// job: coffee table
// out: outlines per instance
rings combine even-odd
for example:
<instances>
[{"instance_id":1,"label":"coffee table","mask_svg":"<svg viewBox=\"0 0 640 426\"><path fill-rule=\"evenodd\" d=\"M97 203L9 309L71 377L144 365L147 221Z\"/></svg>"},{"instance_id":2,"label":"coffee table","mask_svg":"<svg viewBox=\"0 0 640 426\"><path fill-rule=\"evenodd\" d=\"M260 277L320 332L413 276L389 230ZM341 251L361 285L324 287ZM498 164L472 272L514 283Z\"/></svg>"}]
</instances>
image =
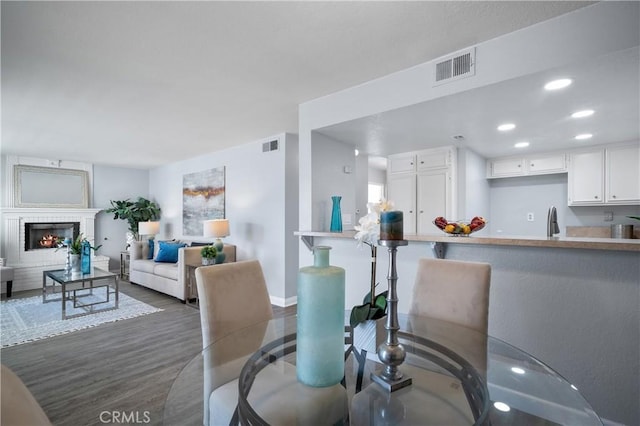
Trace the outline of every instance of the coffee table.
<instances>
[{"instance_id":1,"label":"coffee table","mask_svg":"<svg viewBox=\"0 0 640 426\"><path fill-rule=\"evenodd\" d=\"M43 282L42 293L43 303L62 301L62 318L63 320L115 309L118 309L119 296L118 279L118 275L98 268L92 268L91 272L87 274L66 272L64 269L43 271ZM94 290L104 288L105 292L104 300L93 301L88 303L83 302L83 298L94 296ZM66 314L67 301L73 302L73 308L80 308L85 312L69 315ZM61 298L46 298L51 294L60 294ZM103 304L110 304L110 306L100 309L96 309L95 307ZM47 278L51 279L51 285L47 285ZM56 290L56 284L60 285L60 291ZM115 297L111 305L111 295ZM113 280L113 286L111 286L111 280Z\"/></svg>"}]
</instances>

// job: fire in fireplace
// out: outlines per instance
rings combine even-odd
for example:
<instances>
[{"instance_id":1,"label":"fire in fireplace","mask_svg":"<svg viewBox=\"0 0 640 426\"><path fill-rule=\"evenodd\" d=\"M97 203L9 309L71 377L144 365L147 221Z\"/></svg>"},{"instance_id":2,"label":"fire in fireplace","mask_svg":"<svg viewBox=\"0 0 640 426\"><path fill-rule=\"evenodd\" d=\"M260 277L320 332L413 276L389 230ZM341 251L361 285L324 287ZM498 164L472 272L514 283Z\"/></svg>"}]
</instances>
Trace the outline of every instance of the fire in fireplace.
<instances>
[{"instance_id":1,"label":"fire in fireplace","mask_svg":"<svg viewBox=\"0 0 640 426\"><path fill-rule=\"evenodd\" d=\"M75 239L79 234L80 222L58 222L44 223L40 222L38 223L25 223L25 251L40 249L56 248L58 241L67 238Z\"/></svg>"}]
</instances>

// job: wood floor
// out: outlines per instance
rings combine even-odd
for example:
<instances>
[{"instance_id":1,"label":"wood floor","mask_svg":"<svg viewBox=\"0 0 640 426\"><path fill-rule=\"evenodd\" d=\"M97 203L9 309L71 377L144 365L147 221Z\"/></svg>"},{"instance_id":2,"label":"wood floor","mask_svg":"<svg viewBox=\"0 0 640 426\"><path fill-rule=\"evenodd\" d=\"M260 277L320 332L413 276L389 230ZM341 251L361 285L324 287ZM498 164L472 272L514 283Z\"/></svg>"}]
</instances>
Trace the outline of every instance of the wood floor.
<instances>
[{"instance_id":1,"label":"wood floor","mask_svg":"<svg viewBox=\"0 0 640 426\"><path fill-rule=\"evenodd\" d=\"M46 412L55 426L102 425L101 412L139 412L138 424L162 425L164 403L174 379L180 371L201 349L200 312L176 299L136 285L121 281L120 289L124 293L165 311L125 320L13 347L5 348L0 351L1 362L10 368L22 379ZM296 307L281 308L274 306L274 316L295 315ZM38 290L14 293L14 298L31 296L40 294ZM102 419L110 419L111 414L103 414ZM147 411L148 421L142 414Z\"/></svg>"}]
</instances>

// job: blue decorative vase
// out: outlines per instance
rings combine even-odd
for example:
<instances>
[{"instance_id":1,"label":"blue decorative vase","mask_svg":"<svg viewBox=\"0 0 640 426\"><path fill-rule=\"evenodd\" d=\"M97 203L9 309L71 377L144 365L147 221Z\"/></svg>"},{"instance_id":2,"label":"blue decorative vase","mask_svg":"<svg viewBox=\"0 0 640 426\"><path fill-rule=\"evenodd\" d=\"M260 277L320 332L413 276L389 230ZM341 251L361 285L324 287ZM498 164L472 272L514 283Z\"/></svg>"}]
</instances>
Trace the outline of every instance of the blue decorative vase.
<instances>
[{"instance_id":1,"label":"blue decorative vase","mask_svg":"<svg viewBox=\"0 0 640 426\"><path fill-rule=\"evenodd\" d=\"M81 272L84 274L91 274L91 249L90 245L88 241L84 240L81 244Z\"/></svg>"},{"instance_id":2,"label":"blue decorative vase","mask_svg":"<svg viewBox=\"0 0 640 426\"><path fill-rule=\"evenodd\" d=\"M340 202L342 197L340 196L332 196L332 211L330 228L330 232L342 232L342 222Z\"/></svg>"},{"instance_id":3,"label":"blue decorative vase","mask_svg":"<svg viewBox=\"0 0 640 426\"><path fill-rule=\"evenodd\" d=\"M317 245L314 249L314 265L301 268L298 275L297 336L296 368L298 381L306 385L316 387L327 387L340 383L344 375L344 321L345 299L345 269L329 265L329 253L330 247Z\"/></svg>"}]
</instances>

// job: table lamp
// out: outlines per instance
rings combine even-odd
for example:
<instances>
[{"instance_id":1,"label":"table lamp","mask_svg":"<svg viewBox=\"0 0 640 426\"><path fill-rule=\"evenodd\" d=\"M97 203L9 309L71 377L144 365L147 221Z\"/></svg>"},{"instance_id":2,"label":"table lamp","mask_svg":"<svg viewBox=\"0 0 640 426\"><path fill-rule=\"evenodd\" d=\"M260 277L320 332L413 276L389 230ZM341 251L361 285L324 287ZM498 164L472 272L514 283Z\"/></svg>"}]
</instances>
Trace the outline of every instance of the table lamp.
<instances>
[{"instance_id":1,"label":"table lamp","mask_svg":"<svg viewBox=\"0 0 640 426\"><path fill-rule=\"evenodd\" d=\"M203 221L203 231L204 237L215 237L216 239L214 246L218 251L218 257L216 257L216 263L223 263L225 256L223 252L223 243L221 238L225 237L230 235L229 228L229 223L228 219L215 219L211 220Z\"/></svg>"},{"instance_id":2,"label":"table lamp","mask_svg":"<svg viewBox=\"0 0 640 426\"><path fill-rule=\"evenodd\" d=\"M160 227L160 221L147 221L145 222L138 222L138 232L139 236L147 235L151 239L159 233Z\"/></svg>"}]
</instances>

